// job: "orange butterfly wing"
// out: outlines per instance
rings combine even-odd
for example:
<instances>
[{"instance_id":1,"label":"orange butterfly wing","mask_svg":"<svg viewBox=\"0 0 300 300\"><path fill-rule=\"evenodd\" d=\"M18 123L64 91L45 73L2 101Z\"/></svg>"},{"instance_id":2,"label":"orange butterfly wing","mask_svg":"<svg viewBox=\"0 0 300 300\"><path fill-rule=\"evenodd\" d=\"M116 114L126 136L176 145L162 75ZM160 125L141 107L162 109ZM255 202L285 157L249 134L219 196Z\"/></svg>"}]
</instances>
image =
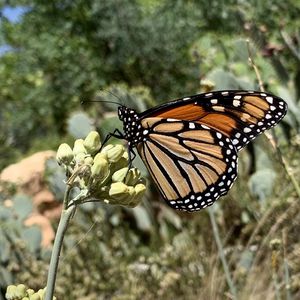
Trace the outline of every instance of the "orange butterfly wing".
<instances>
[{"instance_id":1,"label":"orange butterfly wing","mask_svg":"<svg viewBox=\"0 0 300 300\"><path fill-rule=\"evenodd\" d=\"M221 91L197 95L173 101L166 104L150 110L141 116L150 117L170 118L195 122L204 125L208 126L213 129L222 133L231 139L237 150L241 149L251 140L261 133L277 124L284 116L287 110L287 105L282 99L267 93L239 91Z\"/></svg>"},{"instance_id":2,"label":"orange butterfly wing","mask_svg":"<svg viewBox=\"0 0 300 300\"><path fill-rule=\"evenodd\" d=\"M232 185L237 175L237 155L236 150L229 138L222 134L206 126L192 122L170 119L163 119L156 117L143 119L141 123L142 128L148 131L146 140L137 145L138 151L167 204L176 209L192 211L199 210L213 204L220 196L226 194Z\"/></svg>"}]
</instances>

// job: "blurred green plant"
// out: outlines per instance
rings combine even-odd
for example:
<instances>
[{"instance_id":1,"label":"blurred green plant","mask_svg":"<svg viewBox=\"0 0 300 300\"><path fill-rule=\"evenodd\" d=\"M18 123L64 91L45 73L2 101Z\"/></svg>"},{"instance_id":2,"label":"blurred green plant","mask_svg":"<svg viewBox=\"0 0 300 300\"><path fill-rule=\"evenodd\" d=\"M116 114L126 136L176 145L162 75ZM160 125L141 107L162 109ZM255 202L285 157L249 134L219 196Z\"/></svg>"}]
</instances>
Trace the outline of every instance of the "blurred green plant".
<instances>
[{"instance_id":1,"label":"blurred green plant","mask_svg":"<svg viewBox=\"0 0 300 300\"><path fill-rule=\"evenodd\" d=\"M9 198L6 197L2 190L3 201L0 207L0 288L3 288L15 281L20 271L31 276L35 273L32 263L32 261L42 258L46 253L41 247L41 232L38 226L25 226L24 222L32 212L33 208L32 199L25 195L21 194L17 194Z\"/></svg>"}]
</instances>

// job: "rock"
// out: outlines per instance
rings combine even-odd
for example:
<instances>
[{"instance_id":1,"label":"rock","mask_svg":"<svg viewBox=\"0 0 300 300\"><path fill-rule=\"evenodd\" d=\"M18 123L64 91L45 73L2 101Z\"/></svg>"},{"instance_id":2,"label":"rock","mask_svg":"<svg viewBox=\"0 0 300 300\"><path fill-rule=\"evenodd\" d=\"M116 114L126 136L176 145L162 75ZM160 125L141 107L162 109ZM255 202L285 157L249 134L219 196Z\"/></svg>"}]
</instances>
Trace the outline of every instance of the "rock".
<instances>
[{"instance_id":1,"label":"rock","mask_svg":"<svg viewBox=\"0 0 300 300\"><path fill-rule=\"evenodd\" d=\"M51 151L43 151L34 154L24 159L19 162L9 166L2 171L0 175L0 181L15 184L18 192L28 195L33 198L34 209L33 213L25 222L26 227L34 224L40 226L42 233L42 247L49 247L54 237L54 232L49 219L58 219L61 211L61 204L56 200L54 196L48 188L44 180L45 166L46 160L55 156L57 152Z\"/></svg>"}]
</instances>

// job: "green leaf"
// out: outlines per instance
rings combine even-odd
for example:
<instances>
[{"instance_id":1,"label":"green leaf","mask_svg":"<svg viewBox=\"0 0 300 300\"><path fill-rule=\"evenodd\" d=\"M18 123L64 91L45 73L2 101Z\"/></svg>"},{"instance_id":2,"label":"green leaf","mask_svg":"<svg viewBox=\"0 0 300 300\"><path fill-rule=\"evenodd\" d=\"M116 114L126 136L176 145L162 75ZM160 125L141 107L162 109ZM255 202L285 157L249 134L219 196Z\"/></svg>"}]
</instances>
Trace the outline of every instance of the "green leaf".
<instances>
[{"instance_id":1,"label":"green leaf","mask_svg":"<svg viewBox=\"0 0 300 300\"><path fill-rule=\"evenodd\" d=\"M142 206L140 205L132 209L132 212L135 218L137 225L138 228L142 231L150 232L152 229L152 223L149 215L145 208Z\"/></svg>"},{"instance_id":2,"label":"green leaf","mask_svg":"<svg viewBox=\"0 0 300 300\"><path fill-rule=\"evenodd\" d=\"M65 173L62 168L58 165L56 159L52 158L46 161L45 168L45 178L51 191L54 195L57 200L63 201L63 199L66 187L66 182L65 184L66 177Z\"/></svg>"},{"instance_id":3,"label":"green leaf","mask_svg":"<svg viewBox=\"0 0 300 300\"><path fill-rule=\"evenodd\" d=\"M27 242L26 243L31 252L36 253L40 250L41 242L42 238L40 228L37 226L30 226L32 227L25 228L21 233L22 239Z\"/></svg>"},{"instance_id":4,"label":"green leaf","mask_svg":"<svg viewBox=\"0 0 300 300\"><path fill-rule=\"evenodd\" d=\"M256 171L250 178L248 184L251 194L256 197L261 201L263 202L271 195L273 190L276 177L276 173L271 169L263 169Z\"/></svg>"},{"instance_id":5,"label":"green leaf","mask_svg":"<svg viewBox=\"0 0 300 300\"><path fill-rule=\"evenodd\" d=\"M288 110L287 114L284 119L284 122L287 122L290 126L295 127L296 125L299 129L300 123L300 110L299 103L297 104L290 90L285 87L281 86L277 86L277 95L286 101L288 105Z\"/></svg>"},{"instance_id":6,"label":"green leaf","mask_svg":"<svg viewBox=\"0 0 300 300\"><path fill-rule=\"evenodd\" d=\"M20 219L23 220L32 212L33 208L32 200L29 196L22 194L17 194L17 195L13 197L14 206L13 204L14 210Z\"/></svg>"},{"instance_id":7,"label":"green leaf","mask_svg":"<svg viewBox=\"0 0 300 300\"><path fill-rule=\"evenodd\" d=\"M81 138L85 138L92 130L95 130L92 119L85 113L81 112L75 112L77 113L73 113L71 117L67 120L67 127L68 133L77 139Z\"/></svg>"},{"instance_id":8,"label":"green leaf","mask_svg":"<svg viewBox=\"0 0 300 300\"><path fill-rule=\"evenodd\" d=\"M235 76L230 73L225 71L221 69L214 69L214 70L210 72L207 76L207 80L208 79L215 83L215 89L218 90L238 89L240 88L240 85L238 81L235 77Z\"/></svg>"}]
</instances>

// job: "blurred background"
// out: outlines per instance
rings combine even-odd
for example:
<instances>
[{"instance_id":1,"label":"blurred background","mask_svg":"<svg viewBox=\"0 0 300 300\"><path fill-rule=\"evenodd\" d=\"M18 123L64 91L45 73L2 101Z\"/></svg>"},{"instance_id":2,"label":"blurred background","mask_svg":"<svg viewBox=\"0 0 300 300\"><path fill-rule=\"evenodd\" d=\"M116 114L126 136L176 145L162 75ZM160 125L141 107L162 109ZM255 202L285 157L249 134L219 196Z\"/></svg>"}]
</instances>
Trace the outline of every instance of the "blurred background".
<instances>
[{"instance_id":1,"label":"blurred background","mask_svg":"<svg viewBox=\"0 0 300 300\"><path fill-rule=\"evenodd\" d=\"M273 132L282 156L272 148L265 136L261 136L240 153L239 177L229 194L213 206L213 212L238 299L300 299L300 205L299 201L300 121L300 2L296 0L279 1L237 0L173 0L76 0L72 1L2 0L0 6L0 171L0 300L4 299L6 285L14 283L23 283L34 289L43 288L45 284L53 236L57 225L64 189L64 176L53 158L58 145L64 142L72 144L75 138L85 137L90 130L96 129L103 136L121 125L116 114L117 106L100 103L87 103L82 106L81 101L100 100L119 101L140 111L170 100L206 91L224 89L259 89L257 78L248 61L249 54L246 40L249 39L251 54L259 70L266 90L285 99L290 107L287 116ZM235 299L228 287L216 244L216 239L207 210L192 214L178 213L166 207L149 178L147 194L142 204L134 209L103 205L86 205L80 208L68 230L60 263L56 294L58 299ZM147 174L141 160L137 159L134 164Z\"/></svg>"}]
</instances>

